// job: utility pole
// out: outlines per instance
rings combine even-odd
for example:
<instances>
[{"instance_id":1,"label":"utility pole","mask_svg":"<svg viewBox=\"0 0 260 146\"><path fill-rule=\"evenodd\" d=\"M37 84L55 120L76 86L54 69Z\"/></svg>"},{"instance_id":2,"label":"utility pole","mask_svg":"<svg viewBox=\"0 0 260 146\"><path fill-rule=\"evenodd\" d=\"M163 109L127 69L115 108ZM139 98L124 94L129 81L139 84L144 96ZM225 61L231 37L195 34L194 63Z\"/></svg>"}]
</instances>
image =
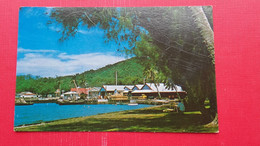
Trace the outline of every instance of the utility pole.
<instances>
[{"instance_id":1,"label":"utility pole","mask_svg":"<svg viewBox=\"0 0 260 146\"><path fill-rule=\"evenodd\" d=\"M116 72L116 87L117 85L117 70Z\"/></svg>"},{"instance_id":2,"label":"utility pole","mask_svg":"<svg viewBox=\"0 0 260 146\"><path fill-rule=\"evenodd\" d=\"M59 95L60 97L62 93L61 86L61 81L59 81L59 83L60 95Z\"/></svg>"}]
</instances>

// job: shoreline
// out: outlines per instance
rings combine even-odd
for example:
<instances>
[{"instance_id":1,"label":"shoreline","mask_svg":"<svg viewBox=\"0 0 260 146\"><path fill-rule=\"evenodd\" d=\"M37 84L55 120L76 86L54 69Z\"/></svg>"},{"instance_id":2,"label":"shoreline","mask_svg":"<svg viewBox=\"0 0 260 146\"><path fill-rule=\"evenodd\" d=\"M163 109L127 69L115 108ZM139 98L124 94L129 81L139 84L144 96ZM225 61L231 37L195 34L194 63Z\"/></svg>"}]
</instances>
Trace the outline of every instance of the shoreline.
<instances>
[{"instance_id":1,"label":"shoreline","mask_svg":"<svg viewBox=\"0 0 260 146\"><path fill-rule=\"evenodd\" d=\"M25 103L15 103L15 106L24 106L36 104L43 103L55 103L61 105L85 105L102 104L117 104L119 102L123 104L128 104L131 102L120 101L116 101L110 100L107 102L100 102L91 100L87 101L88 100L72 101L65 101L61 102L56 100L34 100L32 101L28 101ZM173 101L167 101L167 102L164 100L137 100L135 101L139 104L157 105L170 104L168 103Z\"/></svg>"},{"instance_id":2,"label":"shoreline","mask_svg":"<svg viewBox=\"0 0 260 146\"><path fill-rule=\"evenodd\" d=\"M61 119L48 121L44 121L40 123L22 124L24 125L13 126L15 127L13 128L19 128L32 126L39 125L43 125L48 123L55 122L63 120L66 120L78 118L82 118L94 116L106 114L118 113L120 112L131 111L144 109L156 107L166 106L164 105L156 105L151 107L146 107L138 109L129 110L117 111L105 113L95 114L97 115L84 116L76 117Z\"/></svg>"}]
</instances>

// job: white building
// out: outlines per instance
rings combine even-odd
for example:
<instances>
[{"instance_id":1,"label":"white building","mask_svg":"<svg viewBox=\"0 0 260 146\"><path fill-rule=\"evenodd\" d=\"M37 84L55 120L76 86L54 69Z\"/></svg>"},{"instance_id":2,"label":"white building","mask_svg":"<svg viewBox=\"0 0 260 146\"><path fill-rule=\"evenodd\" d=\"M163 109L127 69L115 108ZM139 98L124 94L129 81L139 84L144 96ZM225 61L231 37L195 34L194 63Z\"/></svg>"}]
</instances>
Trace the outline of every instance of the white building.
<instances>
[{"instance_id":1,"label":"white building","mask_svg":"<svg viewBox=\"0 0 260 146\"><path fill-rule=\"evenodd\" d=\"M80 97L78 93L73 91L69 91L71 92L66 92L61 95L61 97L65 100L78 100Z\"/></svg>"},{"instance_id":2,"label":"white building","mask_svg":"<svg viewBox=\"0 0 260 146\"><path fill-rule=\"evenodd\" d=\"M37 95L31 92L21 92L19 95L20 97L25 98L36 98L37 96Z\"/></svg>"}]
</instances>

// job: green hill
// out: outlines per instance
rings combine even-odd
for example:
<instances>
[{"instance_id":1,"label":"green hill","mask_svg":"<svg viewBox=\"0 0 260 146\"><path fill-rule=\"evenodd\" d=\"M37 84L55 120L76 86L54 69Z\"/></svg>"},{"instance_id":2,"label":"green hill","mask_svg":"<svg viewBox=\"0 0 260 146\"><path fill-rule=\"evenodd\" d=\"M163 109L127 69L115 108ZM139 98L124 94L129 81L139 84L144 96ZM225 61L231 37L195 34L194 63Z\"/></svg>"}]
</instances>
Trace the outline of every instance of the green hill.
<instances>
[{"instance_id":1,"label":"green hill","mask_svg":"<svg viewBox=\"0 0 260 146\"><path fill-rule=\"evenodd\" d=\"M50 93L54 93L56 89L61 88L61 89L69 92L70 88L75 88L73 81L74 79L79 87L100 87L105 84L115 84L116 82L115 75L117 70L118 84L126 85L127 84L134 84L143 83L143 71L144 67L138 63L138 61L135 57L127 60L115 63L115 64L105 66L96 70L90 70L79 74L67 76L62 76L54 78L50 78L27 75L17 76L16 87L16 94L25 91L30 91L34 93L45 95Z\"/></svg>"}]
</instances>

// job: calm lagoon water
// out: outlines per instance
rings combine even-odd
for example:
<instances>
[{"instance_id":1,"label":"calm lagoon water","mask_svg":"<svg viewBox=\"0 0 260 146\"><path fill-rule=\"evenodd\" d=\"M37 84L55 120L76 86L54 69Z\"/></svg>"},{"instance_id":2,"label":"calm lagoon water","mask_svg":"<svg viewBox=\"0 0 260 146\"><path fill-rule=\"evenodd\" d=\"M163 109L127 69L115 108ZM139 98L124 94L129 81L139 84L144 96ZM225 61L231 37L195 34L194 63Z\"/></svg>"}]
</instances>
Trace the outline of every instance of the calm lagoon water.
<instances>
[{"instance_id":1,"label":"calm lagoon water","mask_svg":"<svg viewBox=\"0 0 260 146\"><path fill-rule=\"evenodd\" d=\"M59 105L55 103L42 103L38 104L19 106L15 106L15 117L14 126L17 126L25 124L29 124L38 123L46 121L50 121L69 118L86 116L97 115L97 114L113 112L118 111L130 110L148 107L153 106L151 105L143 105L143 104L135 106L123 105L102 104L94 105Z\"/></svg>"}]
</instances>

